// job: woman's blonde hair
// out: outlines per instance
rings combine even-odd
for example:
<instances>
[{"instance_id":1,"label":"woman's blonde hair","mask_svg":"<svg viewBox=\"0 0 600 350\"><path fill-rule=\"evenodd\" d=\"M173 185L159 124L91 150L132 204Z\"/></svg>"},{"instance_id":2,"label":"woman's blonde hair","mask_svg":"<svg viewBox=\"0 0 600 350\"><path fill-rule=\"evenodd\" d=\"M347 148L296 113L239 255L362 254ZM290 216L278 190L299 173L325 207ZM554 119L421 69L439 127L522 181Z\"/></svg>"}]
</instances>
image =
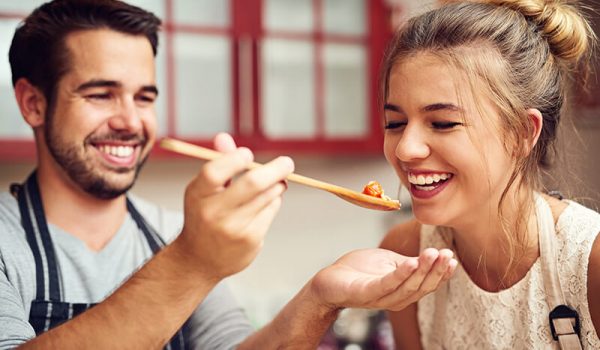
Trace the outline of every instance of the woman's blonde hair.
<instances>
[{"instance_id":1,"label":"woman's blonde hair","mask_svg":"<svg viewBox=\"0 0 600 350\"><path fill-rule=\"evenodd\" d=\"M452 3L411 19L397 31L386 52L382 68L381 85L384 101L388 98L390 74L394 66L419 53L425 53L437 56L471 79L469 83L472 95L483 92L495 105L501 117L501 135L507 139L506 151L515 156L516 162L508 184L502 193L498 208L503 225L503 230L509 242L510 271L522 256L527 245L526 239L527 215L532 209L532 189L541 190L542 171L548 168L555 152L554 147L558 124L566 106L568 93L571 89L575 78L587 76L590 58L595 37L589 24L573 1L547 0L489 0ZM514 185L518 193L523 189L528 199L519 204L517 223L507 222L502 210L506 195ZM536 108L542 113L543 125L539 139L531 151L527 152L528 135L532 135L533 128L527 114L528 108Z\"/></svg>"}]
</instances>

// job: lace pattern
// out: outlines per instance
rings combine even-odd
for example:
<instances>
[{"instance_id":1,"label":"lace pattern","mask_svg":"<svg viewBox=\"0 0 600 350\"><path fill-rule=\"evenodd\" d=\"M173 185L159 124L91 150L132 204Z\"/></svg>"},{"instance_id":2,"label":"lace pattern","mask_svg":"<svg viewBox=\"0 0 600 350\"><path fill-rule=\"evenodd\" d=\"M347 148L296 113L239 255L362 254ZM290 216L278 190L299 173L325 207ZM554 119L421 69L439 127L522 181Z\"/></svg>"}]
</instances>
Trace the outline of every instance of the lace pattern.
<instances>
[{"instance_id":1,"label":"lace pattern","mask_svg":"<svg viewBox=\"0 0 600 350\"><path fill-rule=\"evenodd\" d=\"M524 278L510 288L494 293L485 291L474 284L460 263L453 278L444 286L437 291L421 299L418 304L418 317L422 343L425 349L559 349L558 345L552 338L548 324L549 311L543 285L541 263L539 257ZM557 236L559 278L568 304L579 312L581 323L581 338L584 349L600 349L600 341L591 321L587 299L587 274L589 255L595 238L600 231L600 214L586 208L574 202L571 202L561 215L556 226ZM428 247L451 248L440 232L431 226L423 226L421 233L421 249Z\"/></svg>"}]
</instances>

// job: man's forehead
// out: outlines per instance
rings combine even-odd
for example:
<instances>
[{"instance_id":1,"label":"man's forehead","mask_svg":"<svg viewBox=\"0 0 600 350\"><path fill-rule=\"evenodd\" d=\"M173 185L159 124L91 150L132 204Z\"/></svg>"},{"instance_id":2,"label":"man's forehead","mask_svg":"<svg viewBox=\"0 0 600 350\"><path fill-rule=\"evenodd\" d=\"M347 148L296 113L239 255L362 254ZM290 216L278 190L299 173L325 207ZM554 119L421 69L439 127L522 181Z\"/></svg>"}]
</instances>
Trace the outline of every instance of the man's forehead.
<instances>
[{"instance_id":1,"label":"man's forehead","mask_svg":"<svg viewBox=\"0 0 600 350\"><path fill-rule=\"evenodd\" d=\"M67 61L67 73L65 77L69 76L71 83L80 84L86 81L99 80L118 82L121 86L134 85L155 85L155 63L153 51L148 39L144 36L126 34L106 29L76 31L67 36L65 42L66 53L68 57Z\"/></svg>"}]
</instances>

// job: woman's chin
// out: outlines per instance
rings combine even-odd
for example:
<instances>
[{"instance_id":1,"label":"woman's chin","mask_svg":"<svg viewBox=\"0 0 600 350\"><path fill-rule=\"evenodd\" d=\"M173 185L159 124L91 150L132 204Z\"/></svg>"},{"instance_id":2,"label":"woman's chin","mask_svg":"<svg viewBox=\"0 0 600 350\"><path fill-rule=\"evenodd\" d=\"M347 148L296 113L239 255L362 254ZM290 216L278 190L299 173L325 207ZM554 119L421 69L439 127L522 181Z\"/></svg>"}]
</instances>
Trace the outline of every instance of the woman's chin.
<instances>
[{"instance_id":1,"label":"woman's chin","mask_svg":"<svg viewBox=\"0 0 600 350\"><path fill-rule=\"evenodd\" d=\"M441 214L439 210L427 209L423 208L413 207L413 214L415 218L419 223L427 225L442 226L447 226L447 221L439 214Z\"/></svg>"}]
</instances>

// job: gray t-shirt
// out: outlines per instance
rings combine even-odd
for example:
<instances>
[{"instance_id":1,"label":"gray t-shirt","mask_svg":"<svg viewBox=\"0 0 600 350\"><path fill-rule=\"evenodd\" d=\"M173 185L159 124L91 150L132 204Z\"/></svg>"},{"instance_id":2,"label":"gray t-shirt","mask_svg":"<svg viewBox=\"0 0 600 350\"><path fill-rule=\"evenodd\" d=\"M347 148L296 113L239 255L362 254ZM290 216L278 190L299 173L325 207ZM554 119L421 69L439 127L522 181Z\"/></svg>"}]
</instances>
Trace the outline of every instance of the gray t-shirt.
<instances>
[{"instance_id":1,"label":"gray t-shirt","mask_svg":"<svg viewBox=\"0 0 600 350\"><path fill-rule=\"evenodd\" d=\"M51 237L53 241L64 300L71 303L97 303L102 301L123 283L129 276L140 268L152 255L151 249L132 217L128 215L116 234L100 252L92 251L80 240L50 223L48 224ZM35 299L36 281L34 258L21 225L17 201L8 193L0 193L0 349L13 348L36 336L34 330L28 321L31 303ZM232 349L253 331L243 311L237 304L227 287L222 283L215 287L194 312L184 328L186 347L194 349ZM132 196L131 200L145 219L159 234L165 242L171 242L182 229L182 214L168 211L157 206Z\"/></svg>"}]
</instances>

